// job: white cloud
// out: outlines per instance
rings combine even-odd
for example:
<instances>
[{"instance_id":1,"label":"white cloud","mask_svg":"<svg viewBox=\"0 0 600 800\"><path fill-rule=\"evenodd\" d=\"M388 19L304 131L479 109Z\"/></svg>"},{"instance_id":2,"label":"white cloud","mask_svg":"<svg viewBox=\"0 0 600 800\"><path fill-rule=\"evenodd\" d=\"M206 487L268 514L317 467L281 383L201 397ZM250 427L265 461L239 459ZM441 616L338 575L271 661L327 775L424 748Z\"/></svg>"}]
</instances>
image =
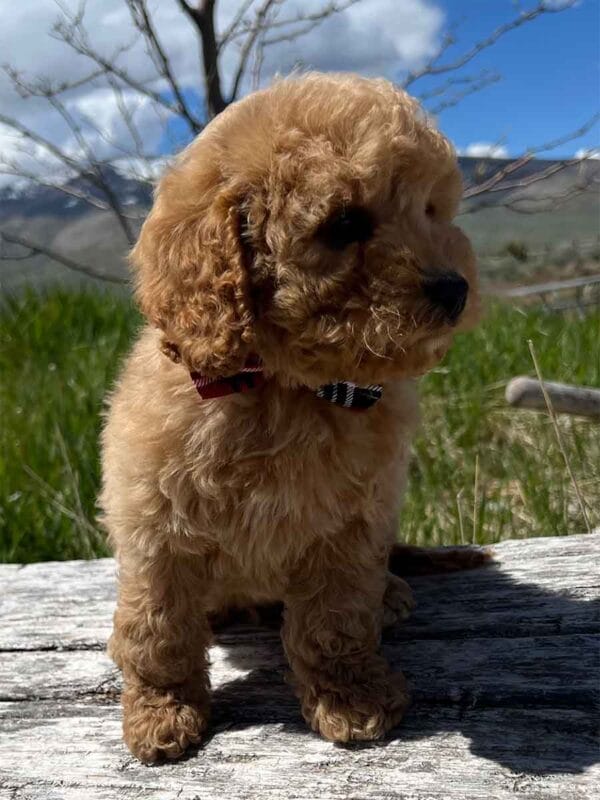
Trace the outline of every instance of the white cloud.
<instances>
[{"instance_id":1,"label":"white cloud","mask_svg":"<svg viewBox=\"0 0 600 800\"><path fill-rule=\"evenodd\" d=\"M264 81L277 72L286 73L301 61L303 67L327 70L346 70L397 77L399 73L417 67L436 51L444 23L444 15L436 0L363 0L334 16L297 41L280 43L267 50L263 71ZM95 65L48 34L60 13L55 0L21 0L4 16L0 37L1 60L22 71L29 78L42 77L55 83L77 79L92 71ZM122 44L133 42L133 47L119 56L119 64L137 80L147 82L157 91L165 91L165 84L155 78L156 73L122 0L103 0L86 5L85 24L91 45L110 59ZM120 112L113 91L99 81L72 91L64 98L69 110L84 127L91 146L97 155L136 158L134 142ZM193 27L175 2L149 1L154 23L181 87L201 93L202 87L198 40ZM5 115L14 117L70 153L78 153L76 139L61 117L41 98L23 99L16 93L7 77L0 73L0 108ZM124 94L142 136L144 151L155 152L165 129L165 112L161 116L151 102L128 90ZM280 17L287 18L324 7L325 0L287 0L281 6ZM222 58L223 83L226 90L231 84L239 55L239 47L234 43L224 51ZM0 127L0 158L22 158L13 136ZM240 0L220 0L217 27L223 30L239 7ZM46 159L43 149L35 146L26 160L30 167ZM79 0L64 0L69 9L77 9Z\"/></svg>"},{"instance_id":2,"label":"white cloud","mask_svg":"<svg viewBox=\"0 0 600 800\"><path fill-rule=\"evenodd\" d=\"M545 0L545 5L552 9L561 9L570 6L570 0ZM574 6L580 6L580 0L575 0Z\"/></svg>"},{"instance_id":3,"label":"white cloud","mask_svg":"<svg viewBox=\"0 0 600 800\"><path fill-rule=\"evenodd\" d=\"M581 159L587 158L589 159L600 160L600 147L598 148L582 148L578 149L575 153L575 159Z\"/></svg>"},{"instance_id":4,"label":"white cloud","mask_svg":"<svg viewBox=\"0 0 600 800\"><path fill-rule=\"evenodd\" d=\"M508 158L509 154L507 149L505 146L497 144L485 142L476 142L469 144L465 149L459 149L459 152L464 155L479 158Z\"/></svg>"},{"instance_id":5,"label":"white cloud","mask_svg":"<svg viewBox=\"0 0 600 800\"><path fill-rule=\"evenodd\" d=\"M10 128L0 123L0 189L7 186L17 189L21 189L28 184L27 174L41 175L46 179L52 181L65 177L65 170L59 162L53 157L40 145L33 142L23 142L17 134ZM12 175L14 169L23 174Z\"/></svg>"},{"instance_id":6,"label":"white cloud","mask_svg":"<svg viewBox=\"0 0 600 800\"><path fill-rule=\"evenodd\" d=\"M328 70L353 70L369 75L377 74L393 77L401 71L416 68L436 51L442 31L444 15L438 4L427 0L362 0L341 13L330 18L304 38L292 43L284 43L268 54L265 64L267 73L277 71L286 72L300 61L305 67ZM309 13L324 6L323 0L289 0L283 7L281 16L291 17L299 13Z\"/></svg>"},{"instance_id":7,"label":"white cloud","mask_svg":"<svg viewBox=\"0 0 600 800\"><path fill-rule=\"evenodd\" d=\"M134 157L127 157L115 160L113 163L114 168L124 177L152 182L156 181L160 177L171 162L172 158L168 156L154 158L151 160L141 159Z\"/></svg>"}]
</instances>

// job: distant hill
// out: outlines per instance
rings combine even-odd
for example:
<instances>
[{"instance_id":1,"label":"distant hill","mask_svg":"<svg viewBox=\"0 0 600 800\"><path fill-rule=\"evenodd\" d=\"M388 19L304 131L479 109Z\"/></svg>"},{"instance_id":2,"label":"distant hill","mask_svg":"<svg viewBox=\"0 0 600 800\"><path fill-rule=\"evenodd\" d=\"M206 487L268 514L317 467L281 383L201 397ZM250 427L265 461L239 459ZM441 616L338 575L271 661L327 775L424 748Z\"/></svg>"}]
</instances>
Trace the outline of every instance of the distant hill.
<instances>
[{"instance_id":1,"label":"distant hill","mask_svg":"<svg viewBox=\"0 0 600 800\"><path fill-rule=\"evenodd\" d=\"M542 181L537 181L509 192L500 192L466 201L459 223L470 236L485 267L489 257L498 256L509 243L521 243L532 252L543 250L557 253L577 242L583 247L597 241L600 234L600 160L590 160L562 168L565 162L534 159L508 179L512 183L525 183L542 170L550 172L555 168L559 171ZM459 161L466 183L481 185L495 173L510 166L514 162L509 159L480 159L461 157ZM492 205L473 213L468 213L483 203ZM578 187L587 185L594 182L584 193L577 193ZM513 210L502 206L508 201L516 203ZM552 197L563 198L553 207Z\"/></svg>"},{"instance_id":2,"label":"distant hill","mask_svg":"<svg viewBox=\"0 0 600 800\"><path fill-rule=\"evenodd\" d=\"M598 238L600 234L600 189L598 185L582 193L570 196L581 182L593 178L600 182L600 161L592 160L560 170L546 180L506 193L499 193L465 202L459 223L471 237L479 256L482 270L497 275L517 267L520 275L536 271L546 261L576 246L598 253ZM6 187L0 191L0 226L80 260L102 273L127 275L125 259L127 244L123 233L111 215L93 208L82 200L51 188L36 185L21 189ZM30 282L40 287L57 281L70 284L89 283L91 279L80 276L42 256L30 259L0 260L0 290L13 290ZM105 174L112 188L130 211L143 216L151 201L151 188L146 184L110 168ZM459 161L466 183L480 185L498 170L511 165L512 160L460 157ZM515 180L524 181L540 170L560 166L561 162L534 159L515 175ZM559 207L533 214L528 212L547 206L546 197L559 194L566 197ZM504 202L518 198L518 211L501 207ZM495 205L471 213L483 201ZM75 181L68 187L76 193L83 187ZM515 259L511 252L521 256Z\"/></svg>"}]
</instances>

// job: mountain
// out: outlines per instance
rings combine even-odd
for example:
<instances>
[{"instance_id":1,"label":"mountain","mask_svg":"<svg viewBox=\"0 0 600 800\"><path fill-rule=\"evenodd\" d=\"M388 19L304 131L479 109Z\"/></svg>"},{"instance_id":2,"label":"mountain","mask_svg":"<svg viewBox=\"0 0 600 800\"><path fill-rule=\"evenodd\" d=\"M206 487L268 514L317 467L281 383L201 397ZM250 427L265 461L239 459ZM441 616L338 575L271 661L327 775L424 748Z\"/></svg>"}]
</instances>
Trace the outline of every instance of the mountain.
<instances>
[{"instance_id":1,"label":"mountain","mask_svg":"<svg viewBox=\"0 0 600 800\"><path fill-rule=\"evenodd\" d=\"M523 185L507 191L474 198L464 203L459 223L470 236L478 253L482 270L496 277L533 276L549 261L567 262L573 253L593 252L598 256L600 208L600 161L590 160L566 167L563 162L534 159L509 178L511 183L518 182ZM0 190L0 228L32 240L84 263L103 274L126 276L125 256L128 248L126 237L112 214L97 209L75 196L84 190L89 193L89 186L76 179L65 185L71 195L50 187L34 185L24 187L8 186ZM6 252L0 263L0 290L8 291L30 283L41 286L56 282L74 284L100 283L58 265L42 254L26 260L7 257ZM136 230L151 201L151 185L112 168L105 168L105 177L112 191L120 198L128 213L139 218L131 223ZM458 159L467 185L480 186L499 170L509 169L514 162L509 159L472 158L463 156ZM539 171L555 172L544 181L527 183ZM597 184L580 194L577 187L591 180ZM559 206L554 208L547 198L558 195L563 198ZM506 208L503 204L516 201L515 209ZM91 195L101 201L101 192L97 190ZM17 254L18 248L7 250L8 255Z\"/></svg>"},{"instance_id":2,"label":"mountain","mask_svg":"<svg viewBox=\"0 0 600 800\"><path fill-rule=\"evenodd\" d=\"M0 189L0 221L16 217L32 219L40 217L52 216L66 221L70 221L88 213L90 206L85 202L51 187L30 184L20 189L8 186ZM117 197L123 198L122 203L127 206L147 207L151 200L151 190L148 184L125 175L110 167L103 170L103 177ZM97 200L104 200L103 192L81 179L76 179L67 182L64 187L74 193L84 193Z\"/></svg>"}]
</instances>

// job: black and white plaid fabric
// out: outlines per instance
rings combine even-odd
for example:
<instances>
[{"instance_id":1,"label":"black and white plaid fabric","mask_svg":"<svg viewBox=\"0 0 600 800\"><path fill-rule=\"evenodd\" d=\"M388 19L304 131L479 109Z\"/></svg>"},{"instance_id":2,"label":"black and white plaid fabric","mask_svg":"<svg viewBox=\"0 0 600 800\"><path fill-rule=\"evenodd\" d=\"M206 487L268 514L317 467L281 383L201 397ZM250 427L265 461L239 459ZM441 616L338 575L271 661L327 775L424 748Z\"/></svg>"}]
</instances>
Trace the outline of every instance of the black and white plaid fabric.
<instances>
[{"instance_id":1,"label":"black and white plaid fabric","mask_svg":"<svg viewBox=\"0 0 600 800\"><path fill-rule=\"evenodd\" d=\"M342 381L322 386L316 391L317 396L331 403L342 407L360 410L364 410L369 408L377 402L381 398L383 389L381 385L358 386L357 384L347 381Z\"/></svg>"}]
</instances>

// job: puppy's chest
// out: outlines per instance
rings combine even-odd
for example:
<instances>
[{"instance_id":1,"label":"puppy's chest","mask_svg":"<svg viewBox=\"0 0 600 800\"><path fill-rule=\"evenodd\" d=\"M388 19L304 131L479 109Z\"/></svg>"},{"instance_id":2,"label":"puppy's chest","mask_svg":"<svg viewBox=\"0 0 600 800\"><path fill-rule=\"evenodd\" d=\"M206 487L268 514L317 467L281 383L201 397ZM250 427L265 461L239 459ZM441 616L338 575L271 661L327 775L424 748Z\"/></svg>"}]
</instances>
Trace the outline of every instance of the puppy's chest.
<instances>
[{"instance_id":1,"label":"puppy's chest","mask_svg":"<svg viewBox=\"0 0 600 800\"><path fill-rule=\"evenodd\" d=\"M248 413L222 420L197 433L195 449L188 449L188 469L194 485L193 525L231 552L251 551L254 559L262 549L283 553L306 545L307 541L317 536L335 535L352 519L365 516L383 520L401 489L401 473L406 461L410 437L403 416L393 413L392 404L381 401L381 406L362 413L345 410L305 406L270 419L268 415Z\"/></svg>"}]
</instances>

